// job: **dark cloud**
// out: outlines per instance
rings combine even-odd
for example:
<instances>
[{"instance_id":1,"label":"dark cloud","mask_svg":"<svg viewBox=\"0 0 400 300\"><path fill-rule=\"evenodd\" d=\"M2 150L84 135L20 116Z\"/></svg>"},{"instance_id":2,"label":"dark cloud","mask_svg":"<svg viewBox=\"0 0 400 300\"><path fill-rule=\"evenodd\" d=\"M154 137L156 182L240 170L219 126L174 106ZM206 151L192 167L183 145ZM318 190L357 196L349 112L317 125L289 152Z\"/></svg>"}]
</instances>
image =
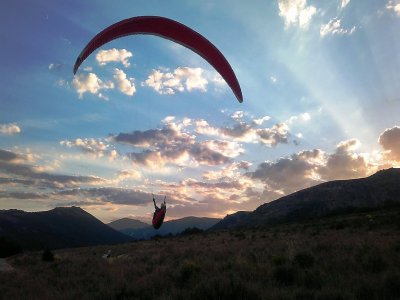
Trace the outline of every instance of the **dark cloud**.
<instances>
[{"instance_id":1,"label":"dark cloud","mask_svg":"<svg viewBox=\"0 0 400 300\"><path fill-rule=\"evenodd\" d=\"M0 161L3 161L8 162L13 161L19 158L20 158L20 156L13 152L1 149L0 150Z\"/></svg>"},{"instance_id":2,"label":"dark cloud","mask_svg":"<svg viewBox=\"0 0 400 300\"><path fill-rule=\"evenodd\" d=\"M290 155L290 157L282 158L275 162L265 162L258 165L256 171L248 173L253 179L258 179L269 185L274 190L280 190L287 194L312 185L318 182L310 178L315 167L315 165L311 162L304 158L304 154L302 153Z\"/></svg>"},{"instance_id":3,"label":"dark cloud","mask_svg":"<svg viewBox=\"0 0 400 300\"><path fill-rule=\"evenodd\" d=\"M393 127L388 129L387 129L380 135L379 140L380 145L381 145L386 152L385 155L386 158L391 160L400 161L400 127L396 126Z\"/></svg>"},{"instance_id":4,"label":"dark cloud","mask_svg":"<svg viewBox=\"0 0 400 300\"><path fill-rule=\"evenodd\" d=\"M274 162L265 162L258 165L257 169L253 172L248 172L247 175L254 179L262 181L265 185L264 197L269 197L269 200L315 185L324 181L342 179L348 179L368 176L370 172L370 166L364 156L352 152L359 142L354 139L339 143L334 153L328 154L318 149L303 151L280 159Z\"/></svg>"},{"instance_id":5,"label":"dark cloud","mask_svg":"<svg viewBox=\"0 0 400 300\"><path fill-rule=\"evenodd\" d=\"M126 155L135 162L144 165L163 165L169 163L174 163L179 165L185 158L189 158L200 164L213 166L223 164L229 162L230 158L223 154L223 148L218 151L218 146L224 146L217 142L213 144L200 143L195 141L195 137L186 133L175 127L171 124L167 124L163 129L155 129L143 131L135 131L131 133L121 133L113 138L117 142L128 144L138 148L146 148L140 152L131 152ZM217 149L211 149L210 146L215 146Z\"/></svg>"},{"instance_id":6,"label":"dark cloud","mask_svg":"<svg viewBox=\"0 0 400 300\"><path fill-rule=\"evenodd\" d=\"M66 197L76 199L75 201L84 201L88 203L104 203L102 204L108 203L128 205L144 206L152 203L152 194L138 190L110 187L102 187L100 188L76 189L65 190L53 193L53 195ZM174 203L174 198L169 198L168 201L170 203Z\"/></svg>"},{"instance_id":7,"label":"dark cloud","mask_svg":"<svg viewBox=\"0 0 400 300\"><path fill-rule=\"evenodd\" d=\"M121 133L114 137L114 141L122 143L126 143L136 147L144 147L148 146L157 147L163 147L167 146L178 145L182 143L191 143L193 140L191 136L182 133L172 128L166 127L160 129L154 129L143 131L134 131L131 133Z\"/></svg>"},{"instance_id":8,"label":"dark cloud","mask_svg":"<svg viewBox=\"0 0 400 300\"><path fill-rule=\"evenodd\" d=\"M0 171L4 172L9 175L7 180L14 180L14 183L30 182L37 187L52 188L58 188L58 189L78 186L82 184L95 184L103 182L104 180L98 177L92 176L77 176L58 174L54 174L46 172L37 171L34 167L18 159L23 156L9 151L0 150Z\"/></svg>"},{"instance_id":9,"label":"dark cloud","mask_svg":"<svg viewBox=\"0 0 400 300\"><path fill-rule=\"evenodd\" d=\"M47 199L48 197L49 196L43 193L31 192L14 192L4 191L0 191L0 198L7 199L18 199L22 200L33 199Z\"/></svg>"}]
</instances>

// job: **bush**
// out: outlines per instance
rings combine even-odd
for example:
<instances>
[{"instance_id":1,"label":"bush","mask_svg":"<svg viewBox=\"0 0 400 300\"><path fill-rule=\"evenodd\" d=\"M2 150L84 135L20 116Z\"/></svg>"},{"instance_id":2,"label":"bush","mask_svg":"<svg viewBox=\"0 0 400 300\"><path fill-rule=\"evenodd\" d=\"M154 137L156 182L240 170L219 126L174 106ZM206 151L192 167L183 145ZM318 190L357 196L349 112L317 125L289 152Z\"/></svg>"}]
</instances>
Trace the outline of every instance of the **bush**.
<instances>
[{"instance_id":1,"label":"bush","mask_svg":"<svg viewBox=\"0 0 400 300\"><path fill-rule=\"evenodd\" d=\"M181 264L181 265L178 271L178 275L176 279L177 284L179 287L183 287L185 285L200 272L201 268L195 263L191 261L186 261Z\"/></svg>"},{"instance_id":2,"label":"bush","mask_svg":"<svg viewBox=\"0 0 400 300\"><path fill-rule=\"evenodd\" d=\"M187 235L198 234L203 232L203 230L196 227L191 227L193 228L188 227L190 228L186 228L183 232L182 230L181 235Z\"/></svg>"},{"instance_id":3,"label":"bush","mask_svg":"<svg viewBox=\"0 0 400 300\"><path fill-rule=\"evenodd\" d=\"M291 285L295 283L296 274L296 270L294 268L290 267L281 266L277 268L276 268L273 273L273 277L279 284L287 286Z\"/></svg>"},{"instance_id":4,"label":"bush","mask_svg":"<svg viewBox=\"0 0 400 300\"><path fill-rule=\"evenodd\" d=\"M272 260L272 263L276 266L280 266L284 265L288 261L287 257L280 255L276 255L278 256L273 256L271 260Z\"/></svg>"},{"instance_id":5,"label":"bush","mask_svg":"<svg viewBox=\"0 0 400 300\"><path fill-rule=\"evenodd\" d=\"M253 289L249 285L238 280L233 278L229 279L223 278L215 279L215 278L210 281L206 280L197 285L193 291L188 299L201 300L205 299L212 300L228 299L233 300L244 300L248 299L255 300L261 299L261 296Z\"/></svg>"},{"instance_id":6,"label":"bush","mask_svg":"<svg viewBox=\"0 0 400 300\"><path fill-rule=\"evenodd\" d=\"M383 271L387 268L387 265L382 256L378 253L374 251L365 256L362 262L362 266L365 271L372 273L379 273Z\"/></svg>"},{"instance_id":7,"label":"bush","mask_svg":"<svg viewBox=\"0 0 400 300\"><path fill-rule=\"evenodd\" d=\"M386 277L384 281L383 290L383 297L386 299L398 299L398 298L400 294L400 274L396 273L391 273L386 276Z\"/></svg>"},{"instance_id":8,"label":"bush","mask_svg":"<svg viewBox=\"0 0 400 300\"><path fill-rule=\"evenodd\" d=\"M54 261L54 256L52 252L51 252L49 248L47 248L43 251L42 256L42 260L45 261Z\"/></svg>"},{"instance_id":9,"label":"bush","mask_svg":"<svg viewBox=\"0 0 400 300\"><path fill-rule=\"evenodd\" d=\"M2 258L14 255L20 253L22 250L20 246L15 242L4 237L0 237L0 258Z\"/></svg>"},{"instance_id":10,"label":"bush","mask_svg":"<svg viewBox=\"0 0 400 300\"><path fill-rule=\"evenodd\" d=\"M296 254L294 258L294 262L302 268L311 268L314 264L314 257L310 254L305 252L301 252L297 254Z\"/></svg>"}]
</instances>

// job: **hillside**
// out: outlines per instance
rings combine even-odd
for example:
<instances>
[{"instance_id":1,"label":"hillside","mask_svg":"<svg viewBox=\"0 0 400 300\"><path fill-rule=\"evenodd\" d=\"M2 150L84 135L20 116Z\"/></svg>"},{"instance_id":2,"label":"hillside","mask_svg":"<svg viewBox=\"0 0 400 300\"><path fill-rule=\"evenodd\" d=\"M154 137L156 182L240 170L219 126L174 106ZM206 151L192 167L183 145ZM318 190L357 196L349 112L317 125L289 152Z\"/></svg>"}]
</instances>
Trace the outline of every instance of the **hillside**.
<instances>
[{"instance_id":1,"label":"hillside","mask_svg":"<svg viewBox=\"0 0 400 300\"><path fill-rule=\"evenodd\" d=\"M220 221L220 219L212 218L208 218L192 217L193 216L164 222L161 228L157 230L150 226L144 228L132 229L125 229L120 231L136 239L148 239L154 236L158 235L163 236L171 234L175 235L176 234L180 233L186 229L195 227L202 230L206 230L210 228Z\"/></svg>"},{"instance_id":2,"label":"hillside","mask_svg":"<svg viewBox=\"0 0 400 300\"><path fill-rule=\"evenodd\" d=\"M137 229L144 228L149 226L149 224L142 222L141 221L129 218L123 218L111 222L107 224L109 226L116 230L120 231L130 229Z\"/></svg>"},{"instance_id":3,"label":"hillside","mask_svg":"<svg viewBox=\"0 0 400 300\"><path fill-rule=\"evenodd\" d=\"M195 300L212 299L246 299L259 300L263 299L280 300L284 299L331 300L335 299L366 300L399 300L400 290L400 208L325 217L300 223L282 224L265 227L237 230L204 232L198 234L169 237L110 246L99 246L57 250L53 251L55 258L52 262L42 261L42 251L24 253L10 257L5 260L7 271L0 271L0 299L191 299ZM111 257L107 259L101 257L111 249Z\"/></svg>"},{"instance_id":4,"label":"hillside","mask_svg":"<svg viewBox=\"0 0 400 300\"><path fill-rule=\"evenodd\" d=\"M42 249L43 247L56 248L77 247L82 246L112 244L123 243L131 240L130 238L111 228L85 211L78 207L59 207L49 211L35 212L27 212L19 210L0 210L0 237L6 238L18 243L23 249Z\"/></svg>"},{"instance_id":5,"label":"hillside","mask_svg":"<svg viewBox=\"0 0 400 300\"><path fill-rule=\"evenodd\" d=\"M262 205L252 212L239 212L225 217L222 221L215 225L212 229L225 229L237 227L250 226L248 227L296 221L323 216L342 211L350 211L356 209L371 209L394 205L400 205L400 169L392 168L380 171L375 174L365 178L346 180L340 180L323 183L294 193L280 198L277 200Z\"/></svg>"}]
</instances>

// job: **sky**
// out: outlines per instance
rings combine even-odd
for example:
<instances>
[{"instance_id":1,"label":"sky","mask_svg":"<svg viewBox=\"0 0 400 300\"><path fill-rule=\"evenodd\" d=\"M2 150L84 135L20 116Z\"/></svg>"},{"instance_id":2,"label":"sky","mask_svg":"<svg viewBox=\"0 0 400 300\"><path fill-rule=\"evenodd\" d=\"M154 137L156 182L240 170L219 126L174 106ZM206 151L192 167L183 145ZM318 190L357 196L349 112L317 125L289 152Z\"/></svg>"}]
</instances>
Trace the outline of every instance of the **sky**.
<instances>
[{"instance_id":1,"label":"sky","mask_svg":"<svg viewBox=\"0 0 400 300\"><path fill-rule=\"evenodd\" d=\"M104 222L129 217L149 222L153 213L152 192L158 201L167 196L167 220L190 216L221 218L236 211L256 209L260 205L301 189L332 180L366 177L388 167L400 167L400 0L341 0L319 1L302 0L244 1L237 0L203 1L92 1L3 0L0 14L0 209L47 210L60 206L79 206ZM73 66L78 55L91 38L108 26L123 19L143 15L163 16L181 22L203 35L221 51L232 66L242 89L244 101L239 103L226 83L207 61L185 47L160 37L139 35L123 37L102 46L88 57L74 77Z\"/></svg>"}]
</instances>

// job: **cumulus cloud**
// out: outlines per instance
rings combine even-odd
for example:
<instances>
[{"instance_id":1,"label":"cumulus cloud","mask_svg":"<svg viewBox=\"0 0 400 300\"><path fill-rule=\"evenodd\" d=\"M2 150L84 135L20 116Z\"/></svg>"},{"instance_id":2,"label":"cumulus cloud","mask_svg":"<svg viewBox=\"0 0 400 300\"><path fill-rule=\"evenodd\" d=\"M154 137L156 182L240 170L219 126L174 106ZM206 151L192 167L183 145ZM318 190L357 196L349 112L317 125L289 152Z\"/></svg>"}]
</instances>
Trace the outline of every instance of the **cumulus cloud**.
<instances>
[{"instance_id":1,"label":"cumulus cloud","mask_svg":"<svg viewBox=\"0 0 400 300\"><path fill-rule=\"evenodd\" d=\"M345 29L341 27L341 20L336 18L331 20L326 24L321 25L320 30L320 36L323 37L329 34L334 35L351 35L356 29L355 25L350 29Z\"/></svg>"},{"instance_id":2,"label":"cumulus cloud","mask_svg":"<svg viewBox=\"0 0 400 300\"><path fill-rule=\"evenodd\" d=\"M104 179L94 176L79 176L51 173L42 171L40 167L29 164L29 158L21 154L5 150L0 150L0 172L4 172L7 176L6 178L12 179L16 183L26 182L30 181L32 183L32 187L58 189L80 186L81 184L94 185L105 182Z\"/></svg>"},{"instance_id":3,"label":"cumulus cloud","mask_svg":"<svg viewBox=\"0 0 400 300\"><path fill-rule=\"evenodd\" d=\"M87 74L83 74L75 75L72 83L74 87L79 95L79 98L83 98L83 94L87 92L97 95L100 98L104 98L100 91L104 89L110 89L114 88L114 83L109 81L110 82L104 82L93 73L89 73Z\"/></svg>"},{"instance_id":4,"label":"cumulus cloud","mask_svg":"<svg viewBox=\"0 0 400 300\"><path fill-rule=\"evenodd\" d=\"M396 13L398 17L399 15L400 17L400 1L398 0L390 0L386 5L386 9L390 10Z\"/></svg>"},{"instance_id":5,"label":"cumulus cloud","mask_svg":"<svg viewBox=\"0 0 400 300\"><path fill-rule=\"evenodd\" d=\"M126 68L130 66L129 59L133 56L132 52L128 51L125 49L120 49L112 48L114 49L104 50L100 50L96 55L96 59L98 63L102 66L103 66L110 62L118 62L122 63L125 68L126 66Z\"/></svg>"},{"instance_id":6,"label":"cumulus cloud","mask_svg":"<svg viewBox=\"0 0 400 300\"><path fill-rule=\"evenodd\" d=\"M103 187L99 188L84 188L64 190L53 193L54 195L63 196L64 201L72 200L77 201L77 200L82 201L99 202L103 204L109 203L118 204L130 205L143 206L148 205L149 199L151 199L151 194L138 190L129 189L112 187Z\"/></svg>"},{"instance_id":7,"label":"cumulus cloud","mask_svg":"<svg viewBox=\"0 0 400 300\"><path fill-rule=\"evenodd\" d=\"M136 92L136 89L134 83L134 79L132 78L127 78L127 75L121 70L115 67L114 71L114 75L113 77L119 90L126 95L131 96Z\"/></svg>"},{"instance_id":8,"label":"cumulus cloud","mask_svg":"<svg viewBox=\"0 0 400 300\"><path fill-rule=\"evenodd\" d=\"M107 140L103 139L85 138L78 138L72 141L68 140L64 140L60 142L60 144L69 148L76 148L86 153L94 154L96 157L102 157L107 156L113 160L117 155L116 150L109 144Z\"/></svg>"},{"instance_id":9,"label":"cumulus cloud","mask_svg":"<svg viewBox=\"0 0 400 300\"><path fill-rule=\"evenodd\" d=\"M338 143L336 150L332 153L326 153L319 149L301 151L286 157L281 158L276 161L269 161L259 164L254 172L249 172L248 175L255 179L259 180L265 184L265 195L285 195L317 184L326 181L330 180L358 178L366 176L377 170L369 162L367 158L363 155L355 152L360 143L356 138Z\"/></svg>"},{"instance_id":10,"label":"cumulus cloud","mask_svg":"<svg viewBox=\"0 0 400 300\"><path fill-rule=\"evenodd\" d=\"M400 128L399 126L395 126L387 129L380 135L379 139L379 143L382 147L384 150L384 157L390 160L394 160L400 162Z\"/></svg>"},{"instance_id":11,"label":"cumulus cloud","mask_svg":"<svg viewBox=\"0 0 400 300\"><path fill-rule=\"evenodd\" d=\"M240 161L242 162L234 162L217 170L209 171L203 173L202 178L209 181L222 180L226 180L224 181L234 178L238 178L243 170L248 171L251 165L252 165L250 162L244 161Z\"/></svg>"},{"instance_id":12,"label":"cumulus cloud","mask_svg":"<svg viewBox=\"0 0 400 300\"><path fill-rule=\"evenodd\" d=\"M286 29L292 25L296 25L303 29L307 29L311 21L312 17L316 14L317 10L314 6L308 5L307 7L307 0L279 0L278 4L279 6L279 15L284 18Z\"/></svg>"},{"instance_id":13,"label":"cumulus cloud","mask_svg":"<svg viewBox=\"0 0 400 300\"><path fill-rule=\"evenodd\" d=\"M290 135L289 131L290 129L289 125L293 124L297 120L309 121L310 115L306 113L299 116L292 117L288 120L280 123L274 124L273 126L260 128L261 125L266 121L270 120L269 115L261 118L255 118L248 121L243 119L244 115L242 112L236 112L230 117L236 122L231 126L217 127L211 126L205 119L196 120L193 122L195 126L195 132L199 134L218 137L222 139L228 139L236 142L253 143L258 143L269 147L287 143Z\"/></svg>"},{"instance_id":14,"label":"cumulus cloud","mask_svg":"<svg viewBox=\"0 0 400 300\"><path fill-rule=\"evenodd\" d=\"M135 170L121 170L117 172L116 176L116 180L120 182L120 181L131 180L140 180L142 177L141 173L139 171Z\"/></svg>"},{"instance_id":15,"label":"cumulus cloud","mask_svg":"<svg viewBox=\"0 0 400 300\"><path fill-rule=\"evenodd\" d=\"M9 135L13 135L21 133L21 128L15 123L10 123L6 124L0 124L0 134Z\"/></svg>"},{"instance_id":16,"label":"cumulus cloud","mask_svg":"<svg viewBox=\"0 0 400 300\"><path fill-rule=\"evenodd\" d=\"M152 88L160 94L175 94L176 92L191 91L196 89L205 92L207 89L208 80L203 75L203 69L199 68L180 67L171 72L164 72L160 70L154 70L143 84L148 86Z\"/></svg>"},{"instance_id":17,"label":"cumulus cloud","mask_svg":"<svg viewBox=\"0 0 400 300\"><path fill-rule=\"evenodd\" d=\"M356 178L363 177L367 175L371 172L369 163L366 158L362 154L358 154L353 151L359 147L360 143L357 139L350 139L352 140L345 141L338 144L336 150L333 154L327 155L326 163L317 170L323 180L330 180L343 179Z\"/></svg>"},{"instance_id":18,"label":"cumulus cloud","mask_svg":"<svg viewBox=\"0 0 400 300\"><path fill-rule=\"evenodd\" d=\"M164 126L158 129L152 129L144 131L134 131L130 133L121 133L113 137L114 142L127 144L139 150L128 154L128 157L137 163L144 165L156 167L167 164L186 165L218 165L226 163L243 152L242 146L233 141L213 140L208 140L198 141L196 136L189 133L187 128L192 125L192 120L187 118L180 121L175 120L175 118L170 116L163 120Z\"/></svg>"}]
</instances>

